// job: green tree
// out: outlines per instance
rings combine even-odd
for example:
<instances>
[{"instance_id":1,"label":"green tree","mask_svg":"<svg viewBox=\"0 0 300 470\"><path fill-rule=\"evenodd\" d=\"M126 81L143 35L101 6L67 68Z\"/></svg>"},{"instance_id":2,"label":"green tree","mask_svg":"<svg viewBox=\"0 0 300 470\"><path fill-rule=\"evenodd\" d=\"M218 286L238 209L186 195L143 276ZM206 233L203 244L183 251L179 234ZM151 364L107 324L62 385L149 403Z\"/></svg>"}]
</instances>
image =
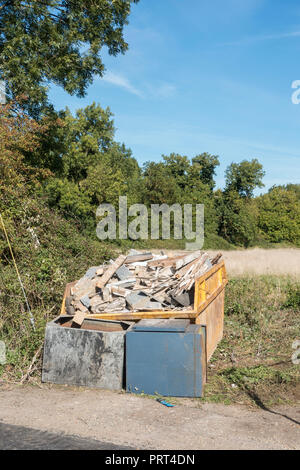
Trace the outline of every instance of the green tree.
<instances>
[{"instance_id":1,"label":"green tree","mask_svg":"<svg viewBox=\"0 0 300 470\"><path fill-rule=\"evenodd\" d=\"M10 196L17 198L23 196L36 188L40 184L41 180L49 176L50 172L37 168L33 165L28 164L24 156L28 152L32 152L39 148L39 137L47 132L47 123L38 123L33 119L29 118L22 108L21 104L16 102L11 102L7 104L0 106L0 196L0 208L7 208Z\"/></svg>"},{"instance_id":2,"label":"green tree","mask_svg":"<svg viewBox=\"0 0 300 470\"><path fill-rule=\"evenodd\" d=\"M85 108L77 110L74 117L67 108L61 139L63 142L63 152L62 156L63 168L63 176L73 181L78 182L87 177L87 170L89 166L97 164L102 155L109 149L113 142L114 132L114 126L111 118L112 114L108 108L104 110L101 106L94 103Z\"/></svg>"},{"instance_id":3,"label":"green tree","mask_svg":"<svg viewBox=\"0 0 300 470\"><path fill-rule=\"evenodd\" d=\"M276 188L280 188L285 190L292 191L296 194L298 200L300 200L300 184L294 184L288 183L290 184L282 185L275 185L270 188L268 192L270 193L271 192Z\"/></svg>"},{"instance_id":4,"label":"green tree","mask_svg":"<svg viewBox=\"0 0 300 470\"><path fill-rule=\"evenodd\" d=\"M190 165L189 160L187 156L181 156L180 154L172 153L168 156L162 155L165 167L170 174L175 179L176 183L180 189L184 190L187 184L187 180L188 172Z\"/></svg>"},{"instance_id":5,"label":"green tree","mask_svg":"<svg viewBox=\"0 0 300 470\"><path fill-rule=\"evenodd\" d=\"M144 165L143 178L143 202L149 205L152 204L163 204L161 203L172 204L178 202L180 192L175 177L172 175L163 162L156 163L154 162L148 162Z\"/></svg>"},{"instance_id":6,"label":"green tree","mask_svg":"<svg viewBox=\"0 0 300 470\"><path fill-rule=\"evenodd\" d=\"M65 111L61 124L57 129L57 136L53 135L54 142L53 149L56 149L57 154L52 162L61 161L55 172L55 177L47 181L44 191L51 207L56 206L60 208L67 217L80 217L89 227L93 227L95 223L95 211L98 205L105 202L117 205L119 195L129 195L129 203L136 202L141 177L138 163L132 156L131 150L126 148L124 144L120 144L114 141L114 125L111 112L108 108L104 110L101 106L94 103L86 108L77 110L74 117L69 110ZM46 141L44 150L46 154L50 143ZM43 156L41 161L48 162ZM56 141L59 145L55 146Z\"/></svg>"},{"instance_id":7,"label":"green tree","mask_svg":"<svg viewBox=\"0 0 300 470\"><path fill-rule=\"evenodd\" d=\"M258 161L257 159L253 159L250 161L244 160L239 163L232 163L226 170L225 174L226 180L225 191L228 192L233 191L237 192L240 196L249 198L253 197L253 193L256 187L260 188L264 186L262 179L265 174L263 167Z\"/></svg>"},{"instance_id":8,"label":"green tree","mask_svg":"<svg viewBox=\"0 0 300 470\"><path fill-rule=\"evenodd\" d=\"M0 3L0 79L6 80L9 96L13 97L25 93L29 98L28 104L31 112L36 113L47 104L47 98L48 86L50 82L63 87L67 92L81 97L85 94L87 86L92 82L95 75L103 76L105 68L100 55L103 46L107 47L109 54L114 55L125 52L128 46L123 36L123 27L127 24L132 2L137 4L138 0L31 0L23 1L7 0Z\"/></svg>"},{"instance_id":9,"label":"green tree","mask_svg":"<svg viewBox=\"0 0 300 470\"><path fill-rule=\"evenodd\" d=\"M73 116L69 109L61 111L57 114L58 118L54 122L54 115L49 116L49 129L46 136L41 136L40 141L39 152L26 153L26 159L31 164L38 167L50 169L56 176L65 177L74 181L79 181L87 176L87 167L92 164L97 160L97 156L107 151L112 146L115 131L111 113L109 108L104 109L98 104L93 103L85 107L76 111L75 116Z\"/></svg>"},{"instance_id":10,"label":"green tree","mask_svg":"<svg viewBox=\"0 0 300 470\"><path fill-rule=\"evenodd\" d=\"M132 155L132 151L123 144L114 142L107 151L105 155L107 161L107 165L111 168L113 172L118 172L122 175L124 182L124 194L126 194L128 198L128 204L140 203L142 199L143 183L142 176L142 172L136 159Z\"/></svg>"},{"instance_id":11,"label":"green tree","mask_svg":"<svg viewBox=\"0 0 300 470\"><path fill-rule=\"evenodd\" d=\"M216 167L220 165L218 156L209 154L205 152L196 156L192 160L192 164L198 172L199 178L204 184L208 185L208 186L212 192L215 185L214 179L216 172Z\"/></svg>"},{"instance_id":12,"label":"green tree","mask_svg":"<svg viewBox=\"0 0 300 470\"><path fill-rule=\"evenodd\" d=\"M205 208L205 234L217 233L217 219L210 185L203 182L200 176L199 164L191 164L189 158L172 152L169 156L163 156L163 162L158 163L148 162L144 168L144 202L147 204L159 204L166 203L170 205L176 203L183 205L186 204L192 204L194 209L193 216L195 216L195 210L196 204L204 204Z\"/></svg>"},{"instance_id":13,"label":"green tree","mask_svg":"<svg viewBox=\"0 0 300 470\"><path fill-rule=\"evenodd\" d=\"M297 198L297 192L283 187L273 187L268 193L257 198L257 203L259 211L258 225L265 238L271 242L276 243L288 241L297 245L300 245L300 202L299 195Z\"/></svg>"},{"instance_id":14,"label":"green tree","mask_svg":"<svg viewBox=\"0 0 300 470\"><path fill-rule=\"evenodd\" d=\"M228 241L236 245L248 247L254 240L257 234L257 227L258 211L256 205L252 199L246 199L242 197L234 190L221 193L220 189L216 194L216 206L219 219L219 235Z\"/></svg>"}]
</instances>

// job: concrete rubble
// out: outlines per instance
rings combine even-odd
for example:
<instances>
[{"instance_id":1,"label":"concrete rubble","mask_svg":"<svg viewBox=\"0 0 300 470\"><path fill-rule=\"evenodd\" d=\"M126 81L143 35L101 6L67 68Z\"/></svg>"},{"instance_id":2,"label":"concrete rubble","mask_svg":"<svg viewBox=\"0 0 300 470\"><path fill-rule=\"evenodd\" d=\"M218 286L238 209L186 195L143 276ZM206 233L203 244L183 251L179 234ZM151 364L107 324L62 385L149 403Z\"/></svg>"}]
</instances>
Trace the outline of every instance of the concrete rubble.
<instances>
[{"instance_id":1,"label":"concrete rubble","mask_svg":"<svg viewBox=\"0 0 300 470\"><path fill-rule=\"evenodd\" d=\"M163 252L159 255L130 250L128 256L122 255L106 264L89 268L83 277L76 282L71 289L70 295L66 299L66 314L74 315L80 320L84 315L111 312L125 312L173 310L187 310L193 308L195 279L206 272L219 261L221 255L217 255L214 259L210 259L207 253L198 251L175 257L168 257Z\"/></svg>"}]
</instances>

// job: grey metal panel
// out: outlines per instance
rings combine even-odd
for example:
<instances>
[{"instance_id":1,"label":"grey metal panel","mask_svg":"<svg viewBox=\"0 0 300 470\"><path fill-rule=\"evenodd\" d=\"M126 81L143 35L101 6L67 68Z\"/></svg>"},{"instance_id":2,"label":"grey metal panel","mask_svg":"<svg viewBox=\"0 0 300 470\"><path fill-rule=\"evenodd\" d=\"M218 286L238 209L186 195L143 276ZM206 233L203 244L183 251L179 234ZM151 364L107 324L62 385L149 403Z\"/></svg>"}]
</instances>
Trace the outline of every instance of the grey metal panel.
<instances>
[{"instance_id":1,"label":"grey metal panel","mask_svg":"<svg viewBox=\"0 0 300 470\"><path fill-rule=\"evenodd\" d=\"M126 330L122 331L105 331L85 330L73 328L62 327L54 321L47 324L45 336L42 376L42 381L60 384L64 384L102 388L117 390L122 388L123 384L124 356L124 341Z\"/></svg>"}]
</instances>

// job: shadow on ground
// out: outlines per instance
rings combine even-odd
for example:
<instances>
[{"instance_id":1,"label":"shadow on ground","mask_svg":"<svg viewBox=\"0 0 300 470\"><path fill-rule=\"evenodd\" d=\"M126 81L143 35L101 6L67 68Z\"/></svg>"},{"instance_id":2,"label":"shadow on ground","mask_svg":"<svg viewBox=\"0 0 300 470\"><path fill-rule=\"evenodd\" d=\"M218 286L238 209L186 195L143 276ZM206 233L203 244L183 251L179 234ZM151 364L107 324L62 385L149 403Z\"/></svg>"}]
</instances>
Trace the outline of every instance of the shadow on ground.
<instances>
[{"instance_id":1,"label":"shadow on ground","mask_svg":"<svg viewBox=\"0 0 300 470\"><path fill-rule=\"evenodd\" d=\"M134 448L119 446L109 443L62 434L57 434L20 426L5 424L0 422L0 449L3 450L134 450Z\"/></svg>"}]
</instances>

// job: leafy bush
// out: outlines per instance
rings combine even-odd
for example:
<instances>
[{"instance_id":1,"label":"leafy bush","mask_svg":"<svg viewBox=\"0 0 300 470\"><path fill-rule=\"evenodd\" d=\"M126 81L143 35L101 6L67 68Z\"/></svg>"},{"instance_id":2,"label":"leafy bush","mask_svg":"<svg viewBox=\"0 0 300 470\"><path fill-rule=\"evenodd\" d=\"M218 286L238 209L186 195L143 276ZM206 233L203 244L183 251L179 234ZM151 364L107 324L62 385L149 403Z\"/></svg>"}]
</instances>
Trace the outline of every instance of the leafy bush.
<instances>
[{"instance_id":1,"label":"leafy bush","mask_svg":"<svg viewBox=\"0 0 300 470\"><path fill-rule=\"evenodd\" d=\"M259 228L269 242L278 243L288 241L296 245L300 246L300 200L294 190L289 190L282 187L274 187L266 194L257 198L257 204L259 211L258 224Z\"/></svg>"},{"instance_id":2,"label":"leafy bush","mask_svg":"<svg viewBox=\"0 0 300 470\"><path fill-rule=\"evenodd\" d=\"M296 285L291 284L288 291L287 298L283 305L284 308L291 308L295 310L300 310L300 284L297 283Z\"/></svg>"}]
</instances>

